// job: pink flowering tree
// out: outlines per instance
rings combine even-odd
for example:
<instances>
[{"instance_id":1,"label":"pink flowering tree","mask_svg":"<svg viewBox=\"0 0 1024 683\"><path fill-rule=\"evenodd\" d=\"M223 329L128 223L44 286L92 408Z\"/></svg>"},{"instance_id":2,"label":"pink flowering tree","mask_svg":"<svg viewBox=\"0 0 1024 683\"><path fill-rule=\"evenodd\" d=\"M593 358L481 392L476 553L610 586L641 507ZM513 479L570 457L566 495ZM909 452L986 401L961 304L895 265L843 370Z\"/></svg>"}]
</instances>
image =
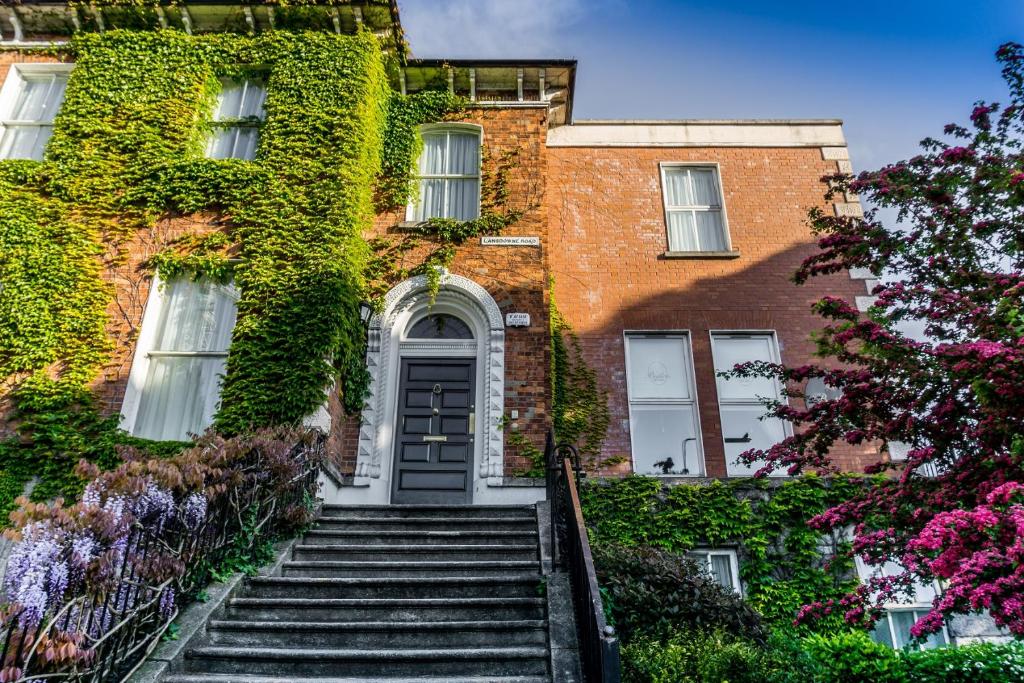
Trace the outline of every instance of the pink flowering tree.
<instances>
[{"instance_id":1,"label":"pink flowering tree","mask_svg":"<svg viewBox=\"0 0 1024 683\"><path fill-rule=\"evenodd\" d=\"M851 623L869 625L878 617L881 605L909 594L915 580L941 580L945 590L912 631L917 637L939 630L946 616L985 611L1017 636L1024 636L1024 148L1024 47L1010 42L996 52L1010 91L1009 105L977 103L967 125L947 125L943 139L925 139L920 156L854 177L829 177L830 194L853 191L877 206L898 210L899 225L884 225L874 210L862 218L830 216L817 209L810 213L820 250L805 261L795 278L799 284L813 277L858 268L883 276L874 307L864 315L846 301L826 297L815 308L828 321L817 340L822 364L793 368L763 364L740 366L736 373L775 374L795 398L813 377L835 389L830 400L776 404L772 411L795 424L795 435L768 450L745 453L747 460L765 459L767 471L835 470L830 454L836 444L877 444L880 460L867 471L882 476L857 497L811 520L820 530L854 529L853 550L874 565L892 559L907 569L905 575L874 580L835 604L806 605L799 618L842 610ZM891 462L886 453L895 441L910 447L905 462ZM901 331L909 321L926 329L914 338Z\"/></svg>"}]
</instances>

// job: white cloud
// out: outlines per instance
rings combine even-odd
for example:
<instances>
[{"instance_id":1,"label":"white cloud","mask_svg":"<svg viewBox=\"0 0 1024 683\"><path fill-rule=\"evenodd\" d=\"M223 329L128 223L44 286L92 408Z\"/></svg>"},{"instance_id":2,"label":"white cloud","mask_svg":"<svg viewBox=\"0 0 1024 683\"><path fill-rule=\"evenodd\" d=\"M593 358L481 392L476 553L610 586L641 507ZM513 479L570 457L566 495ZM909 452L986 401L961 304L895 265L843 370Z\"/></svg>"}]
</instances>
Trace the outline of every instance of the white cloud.
<instances>
[{"instance_id":1,"label":"white cloud","mask_svg":"<svg viewBox=\"0 0 1024 683\"><path fill-rule=\"evenodd\" d=\"M563 43L568 29L582 18L585 6L592 11L595 2L584 0L400 0L400 7L403 25L414 56L423 57L472 58L565 57Z\"/></svg>"}]
</instances>

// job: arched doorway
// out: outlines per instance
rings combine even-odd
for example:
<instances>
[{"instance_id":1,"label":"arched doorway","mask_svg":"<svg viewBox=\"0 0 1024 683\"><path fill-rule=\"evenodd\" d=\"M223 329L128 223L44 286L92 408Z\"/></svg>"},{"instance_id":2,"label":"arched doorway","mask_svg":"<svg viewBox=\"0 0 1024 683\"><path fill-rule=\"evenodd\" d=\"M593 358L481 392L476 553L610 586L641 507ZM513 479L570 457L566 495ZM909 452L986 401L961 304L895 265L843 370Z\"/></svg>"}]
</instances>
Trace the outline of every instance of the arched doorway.
<instances>
[{"instance_id":1,"label":"arched doorway","mask_svg":"<svg viewBox=\"0 0 1024 683\"><path fill-rule=\"evenodd\" d=\"M503 472L503 441L501 427L504 403L504 325L499 308L488 292L470 279L442 271L440 289L431 302L428 278L421 276L404 281L386 295L384 311L371 319L367 360L371 376L370 392L362 414L354 486L365 487L365 503L427 503L450 504L491 502L487 484L501 487Z\"/></svg>"}]
</instances>

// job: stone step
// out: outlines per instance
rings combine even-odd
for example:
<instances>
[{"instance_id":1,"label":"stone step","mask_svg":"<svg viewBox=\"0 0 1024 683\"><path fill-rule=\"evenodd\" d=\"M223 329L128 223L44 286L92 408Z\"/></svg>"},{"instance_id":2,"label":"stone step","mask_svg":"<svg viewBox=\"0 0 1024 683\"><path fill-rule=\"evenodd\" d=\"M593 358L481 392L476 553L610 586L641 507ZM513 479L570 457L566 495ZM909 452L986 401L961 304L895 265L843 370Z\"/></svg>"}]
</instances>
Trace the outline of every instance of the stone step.
<instances>
[{"instance_id":1,"label":"stone step","mask_svg":"<svg viewBox=\"0 0 1024 683\"><path fill-rule=\"evenodd\" d=\"M453 517L470 518L536 518L536 506L486 506L402 505L358 506L324 505L320 513L320 518L343 517L382 518L401 518L405 517L420 518L449 518Z\"/></svg>"},{"instance_id":2,"label":"stone step","mask_svg":"<svg viewBox=\"0 0 1024 683\"><path fill-rule=\"evenodd\" d=\"M212 645L281 648L335 648L344 649L457 648L499 646L505 647L536 646L543 647L547 645L547 624L545 620L503 621L440 621L436 622L406 621L352 622L215 620L208 623L207 642Z\"/></svg>"},{"instance_id":3,"label":"stone step","mask_svg":"<svg viewBox=\"0 0 1024 683\"><path fill-rule=\"evenodd\" d=\"M412 577L345 578L327 577L289 577L275 576L253 577L247 579L247 589L244 597L329 599L412 598L534 597L540 595L541 577L537 574L516 573L503 576L448 576L424 578Z\"/></svg>"},{"instance_id":4,"label":"stone step","mask_svg":"<svg viewBox=\"0 0 1024 683\"><path fill-rule=\"evenodd\" d=\"M305 561L285 561L282 566L282 575L286 577L401 577L405 576L416 577L495 576L500 577L519 572L541 572L539 563L536 559L525 561Z\"/></svg>"},{"instance_id":5,"label":"stone step","mask_svg":"<svg viewBox=\"0 0 1024 683\"><path fill-rule=\"evenodd\" d=\"M249 675L221 674L172 674L162 679L165 683L551 683L549 676L474 676L416 677L412 679L406 676L400 677L371 677L361 676L357 678L347 677L340 678L336 677L299 678L289 675L284 677Z\"/></svg>"},{"instance_id":6,"label":"stone step","mask_svg":"<svg viewBox=\"0 0 1024 683\"><path fill-rule=\"evenodd\" d=\"M286 621L406 621L429 622L458 620L467 621L490 620L540 620L545 618L546 601L542 596L499 598L347 599L269 598L240 597L230 600L227 606L227 616L232 619Z\"/></svg>"},{"instance_id":7,"label":"stone step","mask_svg":"<svg viewBox=\"0 0 1024 683\"><path fill-rule=\"evenodd\" d=\"M529 647L417 649L389 649L253 648L222 646L203 646L191 649L186 653L185 664L188 673L258 674L264 676L316 677L321 676L425 676L543 676L548 674L547 647Z\"/></svg>"},{"instance_id":8,"label":"stone step","mask_svg":"<svg viewBox=\"0 0 1024 683\"><path fill-rule=\"evenodd\" d=\"M454 530L392 531L337 529L314 529L304 534L302 545L323 544L335 544L388 545L416 544L421 545L455 545L508 543L523 544L539 544L537 530Z\"/></svg>"},{"instance_id":9,"label":"stone step","mask_svg":"<svg viewBox=\"0 0 1024 683\"><path fill-rule=\"evenodd\" d=\"M330 544L324 543L309 545L301 544L293 546L293 559L299 561L383 561L387 559L393 559L397 561L469 561L502 560L538 561L539 557L538 547L535 543L511 544L419 545L392 545Z\"/></svg>"},{"instance_id":10,"label":"stone step","mask_svg":"<svg viewBox=\"0 0 1024 683\"><path fill-rule=\"evenodd\" d=\"M338 516L321 516L316 521L316 528L325 529L333 529L415 531L428 530L522 530L537 532L537 521L535 516L515 517L432 517L365 517L336 515Z\"/></svg>"}]
</instances>

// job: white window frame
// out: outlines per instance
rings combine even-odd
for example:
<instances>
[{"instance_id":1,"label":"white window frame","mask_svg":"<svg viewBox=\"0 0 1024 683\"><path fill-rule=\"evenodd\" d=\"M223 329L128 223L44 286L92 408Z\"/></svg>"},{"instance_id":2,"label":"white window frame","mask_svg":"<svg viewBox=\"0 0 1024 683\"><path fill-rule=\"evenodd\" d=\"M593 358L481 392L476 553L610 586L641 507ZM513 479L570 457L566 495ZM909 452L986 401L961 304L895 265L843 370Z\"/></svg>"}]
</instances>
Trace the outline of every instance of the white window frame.
<instances>
[{"instance_id":1,"label":"white window frame","mask_svg":"<svg viewBox=\"0 0 1024 683\"><path fill-rule=\"evenodd\" d=\"M739 575L739 565L737 553L734 549L713 547L702 547L696 547L686 552L687 557L705 565L706 572L713 577L711 558L713 556L723 556L729 559L730 572L733 584L733 589L736 594L742 596L743 593ZM707 556L703 559L695 556L702 555Z\"/></svg>"},{"instance_id":2,"label":"white window frame","mask_svg":"<svg viewBox=\"0 0 1024 683\"><path fill-rule=\"evenodd\" d=\"M692 337L689 330L625 330L623 334L624 346L624 365L626 381L626 399L629 417L630 447L631 468L636 472L635 422L633 414L633 404L652 405L693 405L694 411L696 450L696 459L692 474L650 474L645 476L672 478L685 477L706 477L706 464L703 446L700 413L693 360ZM631 395L629 365L629 351L630 337L645 337L682 338L684 342L684 366L688 371L688 381L692 400L668 399L632 399Z\"/></svg>"},{"instance_id":3,"label":"white window frame","mask_svg":"<svg viewBox=\"0 0 1024 683\"><path fill-rule=\"evenodd\" d=\"M250 119L228 118L220 119L216 118L220 105L220 98L223 93L218 93L217 109L214 113L214 118L210 120L211 134L208 139L205 154L206 158L221 159L238 159L244 161L249 160L236 155L240 131L244 129L257 129L256 146L254 150L254 154L258 151L261 137L260 130L265 119L265 108L262 116L255 121ZM213 147L216 137L213 133L219 130L234 130L234 139L232 143L232 152L230 156L224 157L212 157ZM257 78L243 78L241 79L221 79L222 84L242 85L243 91L253 84L259 84L266 94L266 82Z\"/></svg>"},{"instance_id":4,"label":"white window frame","mask_svg":"<svg viewBox=\"0 0 1024 683\"><path fill-rule=\"evenodd\" d=\"M712 367L715 374L716 394L718 394L718 411L720 431L722 437L723 453L727 452L725 423L722 410L723 405L728 406L764 406L759 400L723 400L717 389L718 371L714 357L716 337L731 336L735 337L752 336L766 336L771 338L772 362L781 364L781 345L776 330L758 330L754 329L728 330L715 329L709 331L712 355ZM792 426L789 421L783 420L783 431L784 437L792 436ZM773 382L779 399L785 401L781 385L778 380L773 378ZM775 478L789 478L788 474L784 471L774 470L769 476ZM730 464L726 454L726 464L727 476L750 476L745 473L735 474L729 472Z\"/></svg>"},{"instance_id":5,"label":"white window frame","mask_svg":"<svg viewBox=\"0 0 1024 683\"><path fill-rule=\"evenodd\" d=\"M20 63L10 65L8 74L0 91L0 141L5 136L8 128L25 128L32 127L53 129L53 120L49 122L42 122L34 120L16 120L8 118L13 110L21 91L22 84L27 80L48 75L55 76L61 75L67 77L74 68L74 64L38 63ZM54 119L59 112L54 112Z\"/></svg>"},{"instance_id":6,"label":"white window frame","mask_svg":"<svg viewBox=\"0 0 1024 683\"><path fill-rule=\"evenodd\" d=\"M158 357L227 357L229 352L191 351L160 351L155 348L162 315L167 302L167 294L163 286L164 282L157 271L152 279L140 326L132 363L121 409L120 428L130 434L134 434L141 402L149 372L151 359ZM235 291L236 302L239 294Z\"/></svg>"},{"instance_id":7,"label":"white window frame","mask_svg":"<svg viewBox=\"0 0 1024 683\"><path fill-rule=\"evenodd\" d=\"M895 648L898 641L892 615L897 612L914 612L915 622L919 619L918 612L922 616L933 608L931 603L912 601L904 603L888 603L884 605L885 612L879 621L883 618L889 631L890 641ZM859 580L866 585L872 576L882 572L881 568L874 565L869 565L857 554L854 559ZM945 622L939 634L944 642L942 646L949 646L952 642ZM941 586L938 581L932 581L932 588L938 597L942 592ZM923 644L914 644L915 648L920 650L927 649Z\"/></svg>"},{"instance_id":8,"label":"white window frame","mask_svg":"<svg viewBox=\"0 0 1024 683\"><path fill-rule=\"evenodd\" d=\"M664 220L667 252L679 254L712 254L733 253L733 248L726 209L723 182L719 162L685 161L673 161L671 162L660 162L659 167L663 204ZM700 250L689 252L673 250L669 238L669 217L670 213L681 211L710 211L715 209L720 213L726 248L725 252L714 250ZM720 203L716 206L711 205L705 206L701 205L683 206L670 205L668 192L667 171L679 168L688 168L709 169L713 170Z\"/></svg>"},{"instance_id":9,"label":"white window frame","mask_svg":"<svg viewBox=\"0 0 1024 683\"><path fill-rule=\"evenodd\" d=\"M447 132L474 133L478 139L478 156L477 171L475 175L459 174L437 174L419 175L419 157L413 161L416 165L413 181L417 190L410 200L406 208L406 221L410 222L419 220L416 216L416 210L420 200L419 186L421 180L477 180L476 213L475 219L481 215L482 168L484 141L484 134L483 127L477 124L458 122L435 124L426 124L419 127L419 135ZM447 190L449 184L445 183L446 193L444 204L447 207ZM446 149L446 156L450 150Z\"/></svg>"}]
</instances>

